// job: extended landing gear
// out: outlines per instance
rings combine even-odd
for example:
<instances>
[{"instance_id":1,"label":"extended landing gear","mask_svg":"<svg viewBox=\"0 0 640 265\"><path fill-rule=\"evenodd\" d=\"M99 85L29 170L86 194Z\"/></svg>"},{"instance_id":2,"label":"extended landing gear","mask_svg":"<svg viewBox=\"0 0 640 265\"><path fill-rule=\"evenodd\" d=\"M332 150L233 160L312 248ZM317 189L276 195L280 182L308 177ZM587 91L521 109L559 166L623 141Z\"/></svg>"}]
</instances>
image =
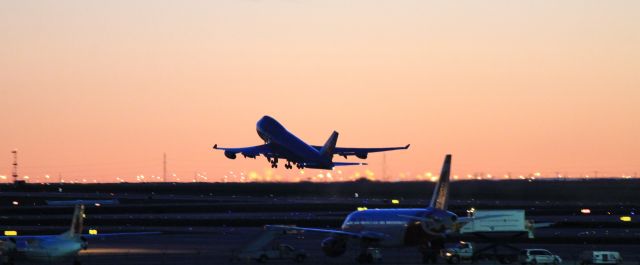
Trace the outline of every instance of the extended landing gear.
<instances>
[{"instance_id":1,"label":"extended landing gear","mask_svg":"<svg viewBox=\"0 0 640 265\"><path fill-rule=\"evenodd\" d=\"M299 169L303 169L305 167L299 164L300 163L292 162L287 160L287 163L284 165L286 169L293 169L294 165Z\"/></svg>"},{"instance_id":2,"label":"extended landing gear","mask_svg":"<svg viewBox=\"0 0 640 265\"><path fill-rule=\"evenodd\" d=\"M267 158L268 160L271 164L271 168L277 168L278 166L278 158Z\"/></svg>"}]
</instances>

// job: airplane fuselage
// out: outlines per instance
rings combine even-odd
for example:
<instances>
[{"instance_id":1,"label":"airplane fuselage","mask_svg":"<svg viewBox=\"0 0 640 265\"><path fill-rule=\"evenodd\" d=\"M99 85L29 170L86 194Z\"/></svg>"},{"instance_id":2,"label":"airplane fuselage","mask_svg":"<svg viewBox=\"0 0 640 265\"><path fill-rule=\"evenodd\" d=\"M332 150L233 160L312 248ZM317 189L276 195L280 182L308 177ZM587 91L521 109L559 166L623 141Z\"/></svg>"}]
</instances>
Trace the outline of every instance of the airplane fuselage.
<instances>
[{"instance_id":1,"label":"airplane fuselage","mask_svg":"<svg viewBox=\"0 0 640 265\"><path fill-rule=\"evenodd\" d=\"M27 239L16 241L17 253L16 259L21 260L46 261L56 261L60 260L73 259L81 249L83 249L85 243L79 238L74 238L62 236L52 236L50 237L46 237L34 239Z\"/></svg>"},{"instance_id":2,"label":"airplane fuselage","mask_svg":"<svg viewBox=\"0 0 640 265\"><path fill-rule=\"evenodd\" d=\"M381 233L387 235L387 238L373 243L374 246L387 247L399 247L423 245L436 238L440 238L444 237L444 233L457 218L454 213L447 211L428 207L430 208L383 209L373 209L353 212L346 217L342 225L341 230L354 233L369 232ZM439 225L433 225L426 231L421 222L405 217L412 216L420 218L432 218L435 222L439 222Z\"/></svg>"},{"instance_id":3,"label":"airplane fuselage","mask_svg":"<svg viewBox=\"0 0 640 265\"><path fill-rule=\"evenodd\" d=\"M309 145L284 128L281 124L274 119L268 116L265 116L258 121L256 127L258 135L274 150L287 157L289 161L296 163L300 163L309 168L331 169L334 166L330 159L322 157L317 149Z\"/></svg>"}]
</instances>

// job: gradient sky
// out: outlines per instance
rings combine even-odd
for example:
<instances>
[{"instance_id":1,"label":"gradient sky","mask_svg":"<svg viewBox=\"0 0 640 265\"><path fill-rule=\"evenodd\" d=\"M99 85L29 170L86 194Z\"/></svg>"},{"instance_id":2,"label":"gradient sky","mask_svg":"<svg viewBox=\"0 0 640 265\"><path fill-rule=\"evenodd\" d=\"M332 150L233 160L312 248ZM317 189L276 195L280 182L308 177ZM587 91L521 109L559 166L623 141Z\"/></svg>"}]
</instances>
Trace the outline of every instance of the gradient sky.
<instances>
[{"instance_id":1,"label":"gradient sky","mask_svg":"<svg viewBox=\"0 0 640 265\"><path fill-rule=\"evenodd\" d=\"M0 1L0 123L0 175L11 175L11 150L18 148L22 175L29 175L33 181L61 174L65 180L114 181L116 176L132 182L136 175L162 175L162 152L167 152L169 171L188 181L198 172L215 181L239 172L273 175L278 180L304 179L328 172L313 170L264 172L269 166L264 158L232 161L210 148L214 144L233 147L261 144L255 130L256 120L268 113L308 143L322 144L334 129L340 132L340 146L370 147L412 144L411 150L387 153L387 172L394 177L425 177L427 172L438 173L444 154L453 153L453 172L461 176L482 172L500 176L532 173L574 175L632 175L640 170L640 1L167 1ZM382 155L371 155L368 167L341 168L345 177L368 170L379 178L382 170Z\"/></svg>"}]
</instances>

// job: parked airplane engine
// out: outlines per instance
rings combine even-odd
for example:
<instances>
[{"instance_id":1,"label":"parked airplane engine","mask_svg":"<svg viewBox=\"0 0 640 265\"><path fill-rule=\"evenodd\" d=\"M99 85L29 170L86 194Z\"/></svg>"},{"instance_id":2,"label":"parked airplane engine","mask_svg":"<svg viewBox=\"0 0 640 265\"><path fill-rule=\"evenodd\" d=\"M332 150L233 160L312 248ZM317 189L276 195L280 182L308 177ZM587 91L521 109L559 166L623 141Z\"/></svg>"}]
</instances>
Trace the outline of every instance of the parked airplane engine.
<instances>
[{"instance_id":1,"label":"parked airplane engine","mask_svg":"<svg viewBox=\"0 0 640 265\"><path fill-rule=\"evenodd\" d=\"M342 239L333 237L328 237L321 242L321 248L325 255L329 257L337 257L342 255L346 252L347 248L347 244L346 239Z\"/></svg>"},{"instance_id":2,"label":"parked airplane engine","mask_svg":"<svg viewBox=\"0 0 640 265\"><path fill-rule=\"evenodd\" d=\"M367 159L368 155L367 153L358 153L357 152L356 157L362 159Z\"/></svg>"},{"instance_id":3,"label":"parked airplane engine","mask_svg":"<svg viewBox=\"0 0 640 265\"><path fill-rule=\"evenodd\" d=\"M443 235L448 229L452 229L454 224L457 220L457 215L447 211L436 211L431 214L424 217L421 221L421 225L424 231L429 234L436 235Z\"/></svg>"},{"instance_id":4,"label":"parked airplane engine","mask_svg":"<svg viewBox=\"0 0 640 265\"><path fill-rule=\"evenodd\" d=\"M236 157L237 157L235 153L229 151L225 151L224 154L227 158L232 159L236 159Z\"/></svg>"}]
</instances>

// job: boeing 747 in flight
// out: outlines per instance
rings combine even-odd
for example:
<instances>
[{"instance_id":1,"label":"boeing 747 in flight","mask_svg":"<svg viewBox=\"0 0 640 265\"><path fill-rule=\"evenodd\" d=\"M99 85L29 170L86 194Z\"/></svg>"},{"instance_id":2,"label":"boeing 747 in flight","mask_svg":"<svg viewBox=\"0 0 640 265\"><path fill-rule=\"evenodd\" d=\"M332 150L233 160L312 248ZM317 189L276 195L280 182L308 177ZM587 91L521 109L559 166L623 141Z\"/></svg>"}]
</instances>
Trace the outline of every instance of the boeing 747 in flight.
<instances>
[{"instance_id":1,"label":"boeing 747 in flight","mask_svg":"<svg viewBox=\"0 0 640 265\"><path fill-rule=\"evenodd\" d=\"M373 255L366 250L371 247L380 248L419 247L423 254L423 261L427 262L436 258L436 254L444 247L444 241L447 233L454 231L474 219L467 217L459 217L454 213L447 210L451 159L451 155L446 155L439 180L435 187L430 203L426 208L384 209L372 209L360 211L355 211L348 215L339 229L307 228L293 226L271 225L264 227L268 230L293 230L320 233L325 233L330 235L320 243L322 251L329 257L337 257L342 255L347 251L347 246L355 243L362 251L356 260L360 263L373 263ZM486 216L482 218L497 217L495 216Z\"/></svg>"},{"instance_id":2,"label":"boeing 747 in flight","mask_svg":"<svg viewBox=\"0 0 640 265\"><path fill-rule=\"evenodd\" d=\"M271 164L272 168L277 168L279 159L286 159L285 168L292 169L294 164L297 168L332 169L336 166L361 165L365 165L364 163L352 162L333 162L333 156L338 155L346 158L349 156L355 156L361 159L366 159L369 153L404 149L408 149L409 145L402 147L374 148L354 148L336 147L338 136L338 132L334 131L323 146L309 145L284 128L278 121L269 116L265 116L258 121L256 126L259 137L263 139L265 144L256 146L239 148L222 148L214 145L213 149L223 150L226 157L230 159L235 159L238 153L243 155L244 157L255 158L260 155L264 155Z\"/></svg>"}]
</instances>

